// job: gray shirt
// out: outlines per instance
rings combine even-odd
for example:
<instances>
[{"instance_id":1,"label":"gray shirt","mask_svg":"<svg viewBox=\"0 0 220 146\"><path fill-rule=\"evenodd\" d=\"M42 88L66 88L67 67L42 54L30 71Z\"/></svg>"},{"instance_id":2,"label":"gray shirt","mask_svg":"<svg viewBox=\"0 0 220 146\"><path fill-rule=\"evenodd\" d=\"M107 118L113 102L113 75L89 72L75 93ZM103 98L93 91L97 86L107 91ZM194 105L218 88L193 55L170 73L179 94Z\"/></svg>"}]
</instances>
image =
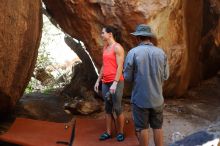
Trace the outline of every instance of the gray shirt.
<instances>
[{"instance_id":1,"label":"gray shirt","mask_svg":"<svg viewBox=\"0 0 220 146\"><path fill-rule=\"evenodd\" d=\"M169 73L169 69L167 61L167 58L163 50L154 46L151 44L140 44L140 45L130 50L127 55L124 66L124 76L125 80L133 82L133 87L131 99L131 102L139 107L144 108L150 108L157 107L163 104L164 100L162 93L162 89L163 81L168 79Z\"/></svg>"}]
</instances>

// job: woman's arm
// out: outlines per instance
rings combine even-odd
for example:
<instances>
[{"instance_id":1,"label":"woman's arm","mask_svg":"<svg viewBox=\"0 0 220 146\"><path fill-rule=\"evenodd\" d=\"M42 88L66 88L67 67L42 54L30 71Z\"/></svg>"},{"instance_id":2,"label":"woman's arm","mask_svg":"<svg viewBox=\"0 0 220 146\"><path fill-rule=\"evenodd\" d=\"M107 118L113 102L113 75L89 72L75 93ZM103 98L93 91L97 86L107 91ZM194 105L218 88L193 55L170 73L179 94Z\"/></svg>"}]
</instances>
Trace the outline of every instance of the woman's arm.
<instances>
[{"instance_id":1,"label":"woman's arm","mask_svg":"<svg viewBox=\"0 0 220 146\"><path fill-rule=\"evenodd\" d=\"M116 56L117 69L115 78L113 83L111 87L110 86L110 91L111 93L115 93L116 87L117 87L117 83L118 83L122 74L124 59L124 50L121 45L116 45L115 49L114 49Z\"/></svg>"},{"instance_id":2,"label":"woman's arm","mask_svg":"<svg viewBox=\"0 0 220 146\"><path fill-rule=\"evenodd\" d=\"M115 48L116 59L118 67L117 68L115 79L115 81L117 81L118 82L122 74L123 69L124 57L124 50L121 45L117 45Z\"/></svg>"},{"instance_id":3,"label":"woman's arm","mask_svg":"<svg viewBox=\"0 0 220 146\"><path fill-rule=\"evenodd\" d=\"M98 90L99 84L103 74L103 67L101 67L99 75L94 87L95 92L99 93L98 92Z\"/></svg>"}]
</instances>

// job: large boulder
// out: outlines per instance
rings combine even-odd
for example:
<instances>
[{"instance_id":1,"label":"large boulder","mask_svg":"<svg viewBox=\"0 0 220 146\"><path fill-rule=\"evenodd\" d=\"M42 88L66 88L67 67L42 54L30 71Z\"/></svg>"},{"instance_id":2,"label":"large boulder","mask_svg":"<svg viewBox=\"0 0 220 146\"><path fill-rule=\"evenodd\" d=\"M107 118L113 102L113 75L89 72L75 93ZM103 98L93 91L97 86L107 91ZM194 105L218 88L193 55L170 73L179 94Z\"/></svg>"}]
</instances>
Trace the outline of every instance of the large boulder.
<instances>
[{"instance_id":1,"label":"large boulder","mask_svg":"<svg viewBox=\"0 0 220 146\"><path fill-rule=\"evenodd\" d=\"M135 40L129 33L134 31L136 25L140 23L147 23L151 25L157 36L158 40L158 44L168 55L170 66L170 77L168 81L165 85L165 93L169 96L180 96L190 87L198 84L202 80L215 74L220 67L219 34L220 33L219 26L219 16L220 2L213 0L199 0L195 1L189 0L162 0L158 1L152 0L133 0L131 1L125 0L67 0L63 1L57 0L43 0L49 13L57 22L62 29L73 37L84 42L86 47L90 53L99 68L101 65L103 44L100 35L102 27L108 24L117 26L121 30L123 38L122 44L127 51L135 45Z\"/></svg>"},{"instance_id":2,"label":"large boulder","mask_svg":"<svg viewBox=\"0 0 220 146\"><path fill-rule=\"evenodd\" d=\"M76 63L73 67L72 76L72 78L69 84L66 85L61 93L63 95L69 97L74 97L78 96L82 98L90 98L90 95L92 99L93 98L95 97L95 93L93 91L93 87L95 83L97 78L97 74L95 70L95 68L92 62L91 58L88 53L87 53L83 47L80 42L78 42L74 41L71 37L67 36L65 36L65 41L68 46L78 55L81 61Z\"/></svg>"},{"instance_id":3,"label":"large boulder","mask_svg":"<svg viewBox=\"0 0 220 146\"><path fill-rule=\"evenodd\" d=\"M0 115L7 113L14 107L17 101L22 95L28 83L33 71L36 61L37 55L37 51L39 44L41 36L42 19L41 8L41 0L7 0L5 1L1 1L0 6Z\"/></svg>"},{"instance_id":4,"label":"large boulder","mask_svg":"<svg viewBox=\"0 0 220 146\"><path fill-rule=\"evenodd\" d=\"M23 96L22 97L17 104L15 110L16 108L15 116L18 117L22 117L34 119L49 121L58 122L67 122L71 120L72 116L73 115L67 114L64 110L64 105L65 99L61 96L51 93L52 94L48 94L38 93L37 92L33 93L27 94Z\"/></svg>"}]
</instances>

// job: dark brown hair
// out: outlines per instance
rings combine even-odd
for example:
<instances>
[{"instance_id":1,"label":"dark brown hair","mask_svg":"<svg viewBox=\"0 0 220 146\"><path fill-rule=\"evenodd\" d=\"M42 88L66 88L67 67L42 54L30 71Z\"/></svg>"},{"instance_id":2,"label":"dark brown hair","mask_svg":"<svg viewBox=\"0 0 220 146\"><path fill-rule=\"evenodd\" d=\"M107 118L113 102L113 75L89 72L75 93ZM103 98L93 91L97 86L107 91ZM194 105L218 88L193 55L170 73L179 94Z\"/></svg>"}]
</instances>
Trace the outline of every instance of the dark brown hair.
<instances>
[{"instance_id":1,"label":"dark brown hair","mask_svg":"<svg viewBox=\"0 0 220 146\"><path fill-rule=\"evenodd\" d=\"M139 41L144 41L148 40L154 44L156 47L158 44L158 42L156 37L143 36L139 36L137 37L141 40Z\"/></svg>"},{"instance_id":2,"label":"dark brown hair","mask_svg":"<svg viewBox=\"0 0 220 146\"><path fill-rule=\"evenodd\" d=\"M107 33L112 33L114 38L116 42L121 43L121 32L115 27L108 25L104 27Z\"/></svg>"}]
</instances>

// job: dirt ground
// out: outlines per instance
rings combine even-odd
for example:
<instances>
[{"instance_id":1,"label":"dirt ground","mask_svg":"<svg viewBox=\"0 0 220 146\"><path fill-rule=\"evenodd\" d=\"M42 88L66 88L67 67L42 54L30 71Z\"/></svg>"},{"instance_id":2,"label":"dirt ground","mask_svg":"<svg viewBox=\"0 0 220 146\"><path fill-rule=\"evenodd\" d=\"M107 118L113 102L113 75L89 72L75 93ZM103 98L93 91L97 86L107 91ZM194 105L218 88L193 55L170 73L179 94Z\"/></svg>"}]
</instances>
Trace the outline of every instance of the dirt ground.
<instances>
[{"instance_id":1,"label":"dirt ground","mask_svg":"<svg viewBox=\"0 0 220 146\"><path fill-rule=\"evenodd\" d=\"M210 120L211 119L206 119L203 117L193 114L186 107L186 105L188 105L184 99L168 99L170 100L165 100L164 121L163 130L164 128L164 146L168 146L173 142L177 140L179 140L191 134L201 130L207 129L214 121ZM129 118L132 116L131 113L131 109L130 105L126 100L124 103L125 118ZM85 116L79 116L77 117L86 118L104 118L104 113L102 110L102 112L91 114L93 115ZM11 124L12 120L9 121L4 123L3 124L2 122L0 127L4 126L4 128L2 128L3 132L9 128ZM150 146L154 146L153 142L152 131L150 131ZM198 103L194 103L195 105ZM200 110L202 109L198 109L196 110Z\"/></svg>"},{"instance_id":2,"label":"dirt ground","mask_svg":"<svg viewBox=\"0 0 220 146\"><path fill-rule=\"evenodd\" d=\"M181 102L178 102L177 99L170 99L165 101L164 120L163 131L164 129L164 146L168 146L175 141L179 140L185 137L198 131L206 129L210 124L211 126L212 121L205 119L195 115L189 113L184 109L184 105L182 103L182 99ZM125 104L124 102L124 109L125 117L128 119L132 117L131 109L130 104L127 103L127 100ZM100 113L96 113L89 116L79 116L77 117L84 118L104 118L104 112L98 112ZM154 146L153 138L153 134L151 130L150 131L150 146Z\"/></svg>"},{"instance_id":3,"label":"dirt ground","mask_svg":"<svg viewBox=\"0 0 220 146\"><path fill-rule=\"evenodd\" d=\"M220 77L215 77L203 82L197 87L190 90L181 98L165 99L164 118L163 131L164 129L164 146L168 146L172 143L183 138L199 131L206 131L212 128L211 131L220 138L220 89ZM127 118L132 117L131 112L131 108L128 100L123 100L124 106L125 115ZM100 112L89 116L91 118L104 118L104 112ZM150 129L150 146L154 145L152 132ZM218 125L214 126L211 125Z\"/></svg>"},{"instance_id":4,"label":"dirt ground","mask_svg":"<svg viewBox=\"0 0 220 146\"><path fill-rule=\"evenodd\" d=\"M165 99L164 118L164 123L163 127L164 133L164 146L168 146L175 141L183 138L198 131L205 130L211 127L212 124L218 123L216 127L211 130L220 135L220 89L220 77L216 77L209 80L205 81L199 86L195 88L190 90L181 98ZM9 119L4 121L5 122L0 122L0 134L6 132L14 120L10 118ZM128 118L132 117L130 104L128 99L124 99L123 102L124 106L125 116ZM91 115L85 116L79 116L77 117L90 118L104 118L104 108L102 104L102 111ZM152 131L150 131L150 146L154 146L153 142ZM4 146L9 146L8 144Z\"/></svg>"}]
</instances>

